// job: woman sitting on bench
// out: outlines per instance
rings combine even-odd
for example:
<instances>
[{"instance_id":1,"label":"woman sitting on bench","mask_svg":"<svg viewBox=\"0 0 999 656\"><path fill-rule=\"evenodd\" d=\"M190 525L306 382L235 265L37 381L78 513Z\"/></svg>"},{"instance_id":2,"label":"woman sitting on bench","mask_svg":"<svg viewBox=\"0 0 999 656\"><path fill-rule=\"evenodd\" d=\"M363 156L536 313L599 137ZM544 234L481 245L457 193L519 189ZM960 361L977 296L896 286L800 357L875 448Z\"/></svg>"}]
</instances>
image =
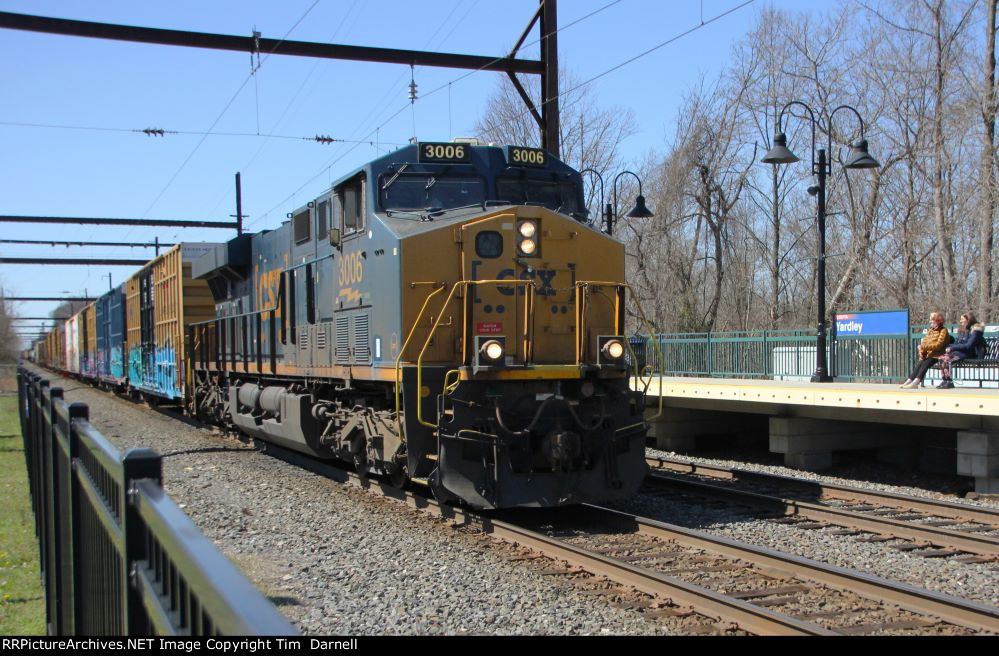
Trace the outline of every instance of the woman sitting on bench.
<instances>
[{"instance_id":1,"label":"woman sitting on bench","mask_svg":"<svg viewBox=\"0 0 999 656\"><path fill-rule=\"evenodd\" d=\"M939 359L942 373L942 380L937 389L953 389L954 385L951 376L951 364L962 359L979 357L984 349L984 325L979 322L970 311L961 316L957 339L950 346L946 347L945 352Z\"/></svg>"},{"instance_id":2,"label":"woman sitting on bench","mask_svg":"<svg viewBox=\"0 0 999 656\"><path fill-rule=\"evenodd\" d=\"M943 326L944 318L940 312L933 312L930 316L930 326L917 348L919 361L910 377L900 386L905 389L912 389L921 387L927 372L945 352L946 347L950 341L947 328Z\"/></svg>"}]
</instances>

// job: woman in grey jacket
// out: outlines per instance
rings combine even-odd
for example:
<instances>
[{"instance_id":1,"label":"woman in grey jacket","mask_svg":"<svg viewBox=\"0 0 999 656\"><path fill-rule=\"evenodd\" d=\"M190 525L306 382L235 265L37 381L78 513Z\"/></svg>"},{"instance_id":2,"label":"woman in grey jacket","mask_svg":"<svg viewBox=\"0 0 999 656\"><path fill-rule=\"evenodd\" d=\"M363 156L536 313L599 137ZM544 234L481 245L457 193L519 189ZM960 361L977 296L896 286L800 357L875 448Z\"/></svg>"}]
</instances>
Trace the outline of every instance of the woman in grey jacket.
<instances>
[{"instance_id":1,"label":"woman in grey jacket","mask_svg":"<svg viewBox=\"0 0 999 656\"><path fill-rule=\"evenodd\" d=\"M939 358L943 379L937 387L939 389L953 389L954 385L951 376L951 363L962 359L979 357L984 347L984 325L979 322L970 311L961 316L957 340L947 347L944 354Z\"/></svg>"}]
</instances>

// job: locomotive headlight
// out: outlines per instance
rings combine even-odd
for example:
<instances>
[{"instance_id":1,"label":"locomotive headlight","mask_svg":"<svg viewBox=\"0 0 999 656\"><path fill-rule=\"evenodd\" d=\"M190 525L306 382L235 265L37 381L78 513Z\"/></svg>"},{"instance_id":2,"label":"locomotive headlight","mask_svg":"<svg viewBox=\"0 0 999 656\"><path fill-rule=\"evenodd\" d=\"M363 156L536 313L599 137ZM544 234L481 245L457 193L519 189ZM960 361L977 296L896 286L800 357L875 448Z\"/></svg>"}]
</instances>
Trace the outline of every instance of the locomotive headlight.
<instances>
[{"instance_id":1,"label":"locomotive headlight","mask_svg":"<svg viewBox=\"0 0 999 656\"><path fill-rule=\"evenodd\" d=\"M531 221L525 221L520 223L519 228L519 232L522 237L530 239L534 237L537 232L537 226L535 222Z\"/></svg>"},{"instance_id":2,"label":"locomotive headlight","mask_svg":"<svg viewBox=\"0 0 999 656\"><path fill-rule=\"evenodd\" d=\"M598 355L597 360L599 365L610 366L617 368L626 366L625 357L625 344L623 336L598 336Z\"/></svg>"},{"instance_id":3,"label":"locomotive headlight","mask_svg":"<svg viewBox=\"0 0 999 656\"><path fill-rule=\"evenodd\" d=\"M484 357L486 359L493 362L499 361L504 356L504 346L497 340L488 340L481 347L480 352Z\"/></svg>"},{"instance_id":4,"label":"locomotive headlight","mask_svg":"<svg viewBox=\"0 0 999 656\"><path fill-rule=\"evenodd\" d=\"M496 368L505 366L506 348L506 337L502 335L476 335L474 339L475 353L473 364L473 373L477 373L481 370L492 370Z\"/></svg>"},{"instance_id":5,"label":"locomotive headlight","mask_svg":"<svg viewBox=\"0 0 999 656\"><path fill-rule=\"evenodd\" d=\"M617 340L611 340L606 342L602 350L605 355L614 360L620 359L624 353L624 348L622 343Z\"/></svg>"},{"instance_id":6,"label":"locomotive headlight","mask_svg":"<svg viewBox=\"0 0 999 656\"><path fill-rule=\"evenodd\" d=\"M526 255L532 255L536 252L537 248L536 242L532 239L525 239L520 242L519 247L522 253Z\"/></svg>"}]
</instances>

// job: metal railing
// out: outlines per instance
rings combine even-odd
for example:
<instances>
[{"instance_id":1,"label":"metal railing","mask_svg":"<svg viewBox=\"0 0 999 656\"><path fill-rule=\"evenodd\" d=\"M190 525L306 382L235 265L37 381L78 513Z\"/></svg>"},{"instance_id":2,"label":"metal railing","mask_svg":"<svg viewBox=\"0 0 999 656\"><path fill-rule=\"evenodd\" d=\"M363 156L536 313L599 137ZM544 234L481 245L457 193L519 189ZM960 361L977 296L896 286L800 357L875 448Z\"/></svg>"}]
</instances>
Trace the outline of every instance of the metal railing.
<instances>
[{"instance_id":1,"label":"metal railing","mask_svg":"<svg viewBox=\"0 0 999 656\"><path fill-rule=\"evenodd\" d=\"M203 534L163 490L161 456L149 449L131 449L122 454L89 423L86 404L65 402L62 390L22 367L18 372L19 409L46 602L47 634L52 635L292 635L296 632L283 616Z\"/></svg>"},{"instance_id":2,"label":"metal railing","mask_svg":"<svg viewBox=\"0 0 999 656\"><path fill-rule=\"evenodd\" d=\"M630 340L640 366L650 365L667 376L713 377L726 378L764 378L780 380L808 380L814 371L816 363L816 333L809 330L767 330L702 333L659 333L654 337L660 349L661 365L657 366L649 345L650 340L637 335ZM827 335L828 358L830 374L838 381L851 382L887 383L906 379L914 367L918 345L924 334L924 328L913 326L908 336L859 336L839 337L833 332ZM979 383L999 381L999 370L975 370L972 378ZM955 380L962 380L962 374L959 369L954 369ZM928 381L937 374L931 372Z\"/></svg>"}]
</instances>

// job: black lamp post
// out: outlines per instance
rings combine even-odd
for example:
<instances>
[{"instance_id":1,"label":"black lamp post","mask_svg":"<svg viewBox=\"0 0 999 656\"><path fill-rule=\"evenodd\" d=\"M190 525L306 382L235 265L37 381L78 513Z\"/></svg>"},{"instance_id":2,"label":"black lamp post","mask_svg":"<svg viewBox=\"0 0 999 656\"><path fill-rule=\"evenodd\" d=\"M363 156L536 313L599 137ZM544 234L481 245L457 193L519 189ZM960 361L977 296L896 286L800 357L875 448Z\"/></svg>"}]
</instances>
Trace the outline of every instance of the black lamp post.
<instances>
[{"instance_id":1,"label":"black lamp post","mask_svg":"<svg viewBox=\"0 0 999 656\"><path fill-rule=\"evenodd\" d=\"M642 182L638 175L630 171L623 171L615 176L612 183L612 193L613 205L609 203L604 204L604 184L601 174L592 168L583 169L580 174L590 173L595 176L600 183L600 193L601 203L604 207L603 221L606 226L606 234L611 235L616 218L615 214L617 206L617 182L624 175L629 174L635 177L639 185L639 192L636 199L635 207L624 216L631 218L648 218L655 215L646 205L646 201L642 193Z\"/></svg>"},{"instance_id":2,"label":"black lamp post","mask_svg":"<svg viewBox=\"0 0 999 656\"><path fill-rule=\"evenodd\" d=\"M864 136L864 122L858 111L849 105L841 105L830 113L827 134L827 149L816 149L816 119L813 110L802 101L792 101L784 106L779 114L773 146L762 159L763 163L775 165L793 163L801 160L788 149L786 136L780 129L785 112L794 104L806 110L810 118L812 131L812 174L817 176L818 184L808 187L809 194L817 196L817 219L819 235L819 255L817 265L818 315L816 369L811 378L811 382L831 382L832 378L828 372L826 348L825 246L826 226L826 178L831 172L831 164L827 159L827 150L831 151L833 116L841 109L851 110L860 123L860 139L853 142L847 159L842 165L845 169L864 169L881 167L879 162L867 152L868 144Z\"/></svg>"}]
</instances>

